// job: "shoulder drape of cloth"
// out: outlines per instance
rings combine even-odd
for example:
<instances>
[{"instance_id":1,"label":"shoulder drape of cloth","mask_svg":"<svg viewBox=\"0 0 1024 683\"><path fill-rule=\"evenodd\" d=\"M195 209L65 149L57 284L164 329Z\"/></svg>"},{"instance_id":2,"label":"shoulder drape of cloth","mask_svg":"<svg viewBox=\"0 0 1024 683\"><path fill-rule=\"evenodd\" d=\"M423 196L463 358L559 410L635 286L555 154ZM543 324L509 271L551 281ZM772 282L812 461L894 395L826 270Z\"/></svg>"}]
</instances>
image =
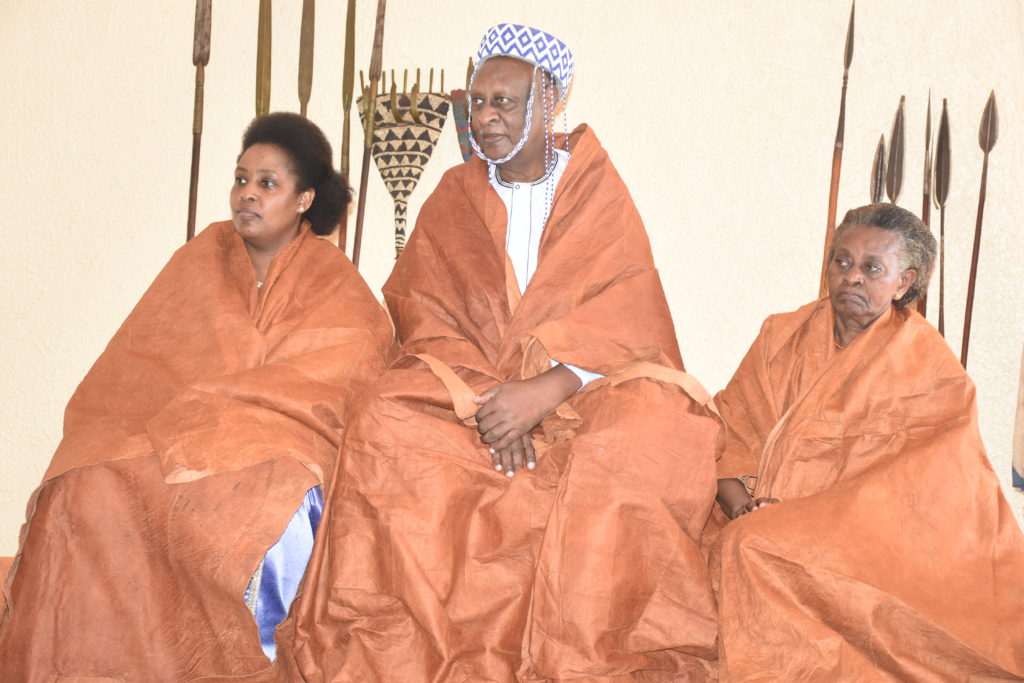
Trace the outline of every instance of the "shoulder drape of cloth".
<instances>
[{"instance_id":1,"label":"shoulder drape of cloth","mask_svg":"<svg viewBox=\"0 0 1024 683\"><path fill-rule=\"evenodd\" d=\"M276 257L260 290L244 245L229 221L212 225L172 256L76 391L66 410L64 436L39 488L32 496L16 562L4 585L9 606L0 619L0 658L5 680L97 679L179 681L215 674L239 674L266 668L255 623L242 599L247 583L264 553L279 537L308 490L331 476L352 395L382 372L392 345L390 321L354 268L338 250L304 228Z\"/></svg>"},{"instance_id":2,"label":"shoulder drape of cloth","mask_svg":"<svg viewBox=\"0 0 1024 683\"><path fill-rule=\"evenodd\" d=\"M336 489L325 517L330 542L319 557L318 576L297 611L295 649L289 656L308 680L400 681L627 680L642 672L670 680L704 679L703 657L713 657L717 617L709 577L697 544L714 496L714 448L720 427L704 405L710 398L682 368L670 316L641 221L628 193L593 133L583 126L573 134L572 157L558 187L540 247L539 267L522 296L505 251L506 209L488 182L486 165L475 159L448 172L422 209L417 226L384 291L402 344L399 360L385 373L345 439ZM496 470L473 425L473 395L500 382L532 376L550 367L551 358L607 375L574 396L533 433L539 465L510 479Z\"/></svg>"},{"instance_id":3,"label":"shoulder drape of cloth","mask_svg":"<svg viewBox=\"0 0 1024 683\"><path fill-rule=\"evenodd\" d=\"M1024 594L1019 587L1024 571L1024 540L985 453L978 430L974 386L942 338L917 312L890 309L842 351L833 348L833 309L826 298L793 312L770 317L726 389L715 398L726 425L725 449L718 466L721 478L757 474L755 494L783 500L725 525L720 552L721 674L728 681L778 680L793 681L853 680L946 681L1013 679L1024 676Z\"/></svg>"}]
</instances>

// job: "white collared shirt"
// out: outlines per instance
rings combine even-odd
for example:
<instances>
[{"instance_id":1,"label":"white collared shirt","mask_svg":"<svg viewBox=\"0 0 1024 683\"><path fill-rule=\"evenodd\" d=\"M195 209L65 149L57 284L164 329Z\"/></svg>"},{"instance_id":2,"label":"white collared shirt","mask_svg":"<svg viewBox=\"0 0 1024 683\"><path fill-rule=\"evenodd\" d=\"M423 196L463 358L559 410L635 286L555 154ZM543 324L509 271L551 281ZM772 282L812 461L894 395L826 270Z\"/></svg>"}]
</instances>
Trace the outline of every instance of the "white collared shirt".
<instances>
[{"instance_id":1,"label":"white collared shirt","mask_svg":"<svg viewBox=\"0 0 1024 683\"><path fill-rule=\"evenodd\" d=\"M508 182L500 178L500 170L491 164L490 182L505 205L508 218L506 234L506 249L512 263L520 291L524 293L537 268L540 241L543 233L546 216L547 184L552 183L549 196L553 196L558 183L568 163L569 154L563 150L554 150L556 161L549 174L533 182ZM581 387L603 376L571 365L565 364L581 381ZM551 359L552 367L559 363Z\"/></svg>"}]
</instances>

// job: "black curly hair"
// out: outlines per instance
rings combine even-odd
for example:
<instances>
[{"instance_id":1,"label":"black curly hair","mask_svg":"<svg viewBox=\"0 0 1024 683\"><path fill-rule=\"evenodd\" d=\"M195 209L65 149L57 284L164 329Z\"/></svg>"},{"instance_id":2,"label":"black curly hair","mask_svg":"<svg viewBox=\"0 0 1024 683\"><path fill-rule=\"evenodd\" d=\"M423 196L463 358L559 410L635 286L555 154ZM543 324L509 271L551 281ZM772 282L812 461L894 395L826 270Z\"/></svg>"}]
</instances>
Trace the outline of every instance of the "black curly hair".
<instances>
[{"instance_id":1,"label":"black curly hair","mask_svg":"<svg viewBox=\"0 0 1024 683\"><path fill-rule=\"evenodd\" d=\"M848 229L856 225L866 225L880 228L898 235L901 241L901 250L900 257L901 267L914 269L917 273L917 278L904 295L892 304L897 308L903 308L925 293L933 270L936 254L936 242L928 227L914 214L894 204L886 203L876 203L850 210L845 216L842 222L835 230L829 254L829 262L833 258L840 236Z\"/></svg>"},{"instance_id":2,"label":"black curly hair","mask_svg":"<svg viewBox=\"0 0 1024 683\"><path fill-rule=\"evenodd\" d=\"M314 200L305 213L305 219L310 221L313 232L319 235L329 235L341 220L351 199L351 191L344 176L334 170L332 163L332 148L320 128L306 118L292 112L275 112L255 118L247 128L242 138L242 152L255 144L271 144L284 151L290 161L290 167L297 179L297 191L301 192L311 188L315 190Z\"/></svg>"}]
</instances>

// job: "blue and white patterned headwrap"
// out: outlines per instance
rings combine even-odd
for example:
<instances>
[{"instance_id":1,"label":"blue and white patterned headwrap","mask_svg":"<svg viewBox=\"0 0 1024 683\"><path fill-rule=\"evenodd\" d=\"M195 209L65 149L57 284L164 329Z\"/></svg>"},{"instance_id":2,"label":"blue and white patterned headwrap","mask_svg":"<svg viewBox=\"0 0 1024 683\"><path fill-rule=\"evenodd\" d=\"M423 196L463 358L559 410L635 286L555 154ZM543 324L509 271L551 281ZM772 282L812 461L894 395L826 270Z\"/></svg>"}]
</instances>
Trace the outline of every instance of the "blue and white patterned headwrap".
<instances>
[{"instance_id":1,"label":"blue and white patterned headwrap","mask_svg":"<svg viewBox=\"0 0 1024 683\"><path fill-rule=\"evenodd\" d=\"M499 24L486 31L477 53L478 62L477 67L492 57L500 56L516 58L544 69L553 77L558 93L559 101L564 97L571 83L574 64L574 56L565 43L540 29L514 24Z\"/></svg>"},{"instance_id":2,"label":"blue and white patterned headwrap","mask_svg":"<svg viewBox=\"0 0 1024 683\"><path fill-rule=\"evenodd\" d=\"M574 56L565 43L540 29L514 24L497 24L485 33L477 53L478 60L469 83L470 89L480 66L492 57L510 57L534 65L534 77L539 68L551 75L558 102L564 100L571 84L574 65ZM526 132L509 154L500 159L490 159L480 148L470 127L468 138L476 154L490 165L501 165L516 156L526 141ZM553 139L547 119L549 109L553 108L554 96L549 103L547 82L543 81L542 96L544 100L545 134L548 138L546 164L550 169L550 164L554 159L552 152ZM530 131L532 123L532 115L535 89L531 88L526 107L525 131ZM472 97L469 101L469 115L472 120ZM563 119L567 121L566 109L563 105ZM568 152L568 139L566 135L566 147Z\"/></svg>"}]
</instances>

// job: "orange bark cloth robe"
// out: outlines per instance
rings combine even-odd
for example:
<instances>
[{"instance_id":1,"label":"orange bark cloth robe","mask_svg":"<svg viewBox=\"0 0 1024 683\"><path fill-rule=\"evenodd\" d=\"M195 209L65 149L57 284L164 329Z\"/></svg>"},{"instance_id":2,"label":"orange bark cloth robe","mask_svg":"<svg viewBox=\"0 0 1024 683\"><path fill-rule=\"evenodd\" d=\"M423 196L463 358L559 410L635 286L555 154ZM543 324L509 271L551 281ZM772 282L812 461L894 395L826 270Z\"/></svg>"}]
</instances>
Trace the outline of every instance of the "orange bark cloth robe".
<instances>
[{"instance_id":1,"label":"orange bark cloth robe","mask_svg":"<svg viewBox=\"0 0 1024 683\"><path fill-rule=\"evenodd\" d=\"M522 297L505 250L506 209L489 182L486 164L475 158L448 171L421 211L415 231L384 290L402 345L398 360L384 376L347 435L337 481L323 521L329 530L314 591L301 595L294 659L309 681L395 681L632 680L635 673L648 671L648 680L700 680L705 673L694 655L714 656L716 609L707 569L698 546L714 495L714 449L720 426L702 404L710 398L682 368L670 315L641 220L625 187L594 134L583 125L572 134L572 156L559 183L540 246L538 268ZM522 470L511 479L495 469L475 429L473 396L499 383L535 375L549 368L551 358L605 375L573 396L533 432L538 458L536 471Z\"/></svg>"},{"instance_id":2,"label":"orange bark cloth robe","mask_svg":"<svg viewBox=\"0 0 1024 683\"><path fill-rule=\"evenodd\" d=\"M968 681L1017 680L1024 675L1024 540L988 460L979 434L974 386L942 337L916 311L890 309L841 351L833 343L834 314L827 298L788 313L769 317L727 388L714 399L726 423L725 451L718 464L721 478L757 474L755 495L783 500L727 524L722 534L720 594L722 681Z\"/></svg>"},{"instance_id":3,"label":"orange bark cloth robe","mask_svg":"<svg viewBox=\"0 0 1024 683\"><path fill-rule=\"evenodd\" d=\"M243 243L229 221L212 225L173 255L75 392L66 410L63 439L38 490L32 495L18 555L4 587L8 605L0 618L0 679L7 681L78 680L184 681L205 675L247 673L271 666L261 650L256 624L242 597L265 551L277 541L308 490L331 477L352 393L381 373L392 341L388 318L350 262L332 245L315 237L307 228L275 257L261 290Z\"/></svg>"}]
</instances>

